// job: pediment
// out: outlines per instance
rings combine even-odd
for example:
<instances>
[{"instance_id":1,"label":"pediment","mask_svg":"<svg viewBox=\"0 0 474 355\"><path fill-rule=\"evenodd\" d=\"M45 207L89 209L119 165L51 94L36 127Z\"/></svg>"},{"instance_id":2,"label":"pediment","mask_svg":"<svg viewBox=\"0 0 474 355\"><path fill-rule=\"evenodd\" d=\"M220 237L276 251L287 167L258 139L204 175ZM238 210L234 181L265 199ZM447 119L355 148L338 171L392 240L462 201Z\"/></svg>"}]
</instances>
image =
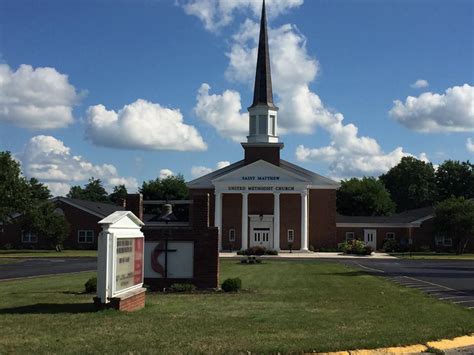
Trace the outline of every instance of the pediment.
<instances>
[{"instance_id":1,"label":"pediment","mask_svg":"<svg viewBox=\"0 0 474 355\"><path fill-rule=\"evenodd\" d=\"M271 184L300 183L302 184L311 182L306 177L290 172L263 160L258 161L253 163L232 171L224 175L212 180L213 184L224 184L231 183L265 185Z\"/></svg>"}]
</instances>

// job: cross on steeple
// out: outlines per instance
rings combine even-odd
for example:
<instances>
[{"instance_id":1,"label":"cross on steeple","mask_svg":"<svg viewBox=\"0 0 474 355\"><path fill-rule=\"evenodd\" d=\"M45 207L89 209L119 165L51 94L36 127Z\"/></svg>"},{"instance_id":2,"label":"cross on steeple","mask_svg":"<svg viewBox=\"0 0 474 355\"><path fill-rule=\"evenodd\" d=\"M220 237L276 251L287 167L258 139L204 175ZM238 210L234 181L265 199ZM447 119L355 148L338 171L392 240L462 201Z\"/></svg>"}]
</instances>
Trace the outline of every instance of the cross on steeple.
<instances>
[{"instance_id":1,"label":"cross on steeple","mask_svg":"<svg viewBox=\"0 0 474 355\"><path fill-rule=\"evenodd\" d=\"M277 128L277 114L278 108L273 104L273 99L272 85L268 37L265 0L263 0L260 27L260 31L256 71L253 103L248 109L250 118L249 125L249 130L248 143L278 143Z\"/></svg>"}]
</instances>

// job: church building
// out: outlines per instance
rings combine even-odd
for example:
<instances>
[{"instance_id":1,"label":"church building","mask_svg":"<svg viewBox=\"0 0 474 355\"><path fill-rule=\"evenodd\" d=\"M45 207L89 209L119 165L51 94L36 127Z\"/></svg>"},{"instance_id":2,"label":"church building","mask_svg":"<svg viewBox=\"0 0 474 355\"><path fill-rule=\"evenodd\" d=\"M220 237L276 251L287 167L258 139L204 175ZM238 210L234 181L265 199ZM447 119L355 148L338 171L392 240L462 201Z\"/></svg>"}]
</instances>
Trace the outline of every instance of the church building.
<instances>
[{"instance_id":1,"label":"church building","mask_svg":"<svg viewBox=\"0 0 474 355\"><path fill-rule=\"evenodd\" d=\"M265 5L264 1L262 11L253 103L249 108L249 134L246 142L241 143L244 150L244 159L222 169L213 172L188 183L191 196L205 193L211 195L210 212L210 225L218 228L220 250L244 250L250 247L259 246L274 250L297 250L306 251L310 249L332 248L336 246L336 190L339 186L337 182L293 164L280 158L280 153L284 146L278 136L278 110L273 101L272 85Z\"/></svg>"}]
</instances>

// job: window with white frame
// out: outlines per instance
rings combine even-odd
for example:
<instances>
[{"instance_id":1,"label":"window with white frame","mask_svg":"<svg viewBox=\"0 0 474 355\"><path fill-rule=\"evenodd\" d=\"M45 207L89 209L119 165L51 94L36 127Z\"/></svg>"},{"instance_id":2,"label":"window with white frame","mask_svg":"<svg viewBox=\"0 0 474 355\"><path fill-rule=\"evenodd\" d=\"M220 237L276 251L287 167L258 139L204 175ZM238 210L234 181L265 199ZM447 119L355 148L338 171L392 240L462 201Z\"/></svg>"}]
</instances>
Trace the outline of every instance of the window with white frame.
<instances>
[{"instance_id":1,"label":"window with white frame","mask_svg":"<svg viewBox=\"0 0 474 355\"><path fill-rule=\"evenodd\" d=\"M78 243L93 243L94 241L94 231L92 230L79 230L78 233Z\"/></svg>"},{"instance_id":2,"label":"window with white frame","mask_svg":"<svg viewBox=\"0 0 474 355\"><path fill-rule=\"evenodd\" d=\"M345 236L346 241L351 241L355 239L355 235L354 232L347 232L346 231Z\"/></svg>"},{"instance_id":3,"label":"window with white frame","mask_svg":"<svg viewBox=\"0 0 474 355\"><path fill-rule=\"evenodd\" d=\"M386 239L389 240L394 240L395 238L395 233L393 232L387 232L386 235Z\"/></svg>"},{"instance_id":4,"label":"window with white frame","mask_svg":"<svg viewBox=\"0 0 474 355\"><path fill-rule=\"evenodd\" d=\"M22 231L22 243L37 243L38 239L37 235L33 233L30 231Z\"/></svg>"},{"instance_id":5,"label":"window with white frame","mask_svg":"<svg viewBox=\"0 0 474 355\"><path fill-rule=\"evenodd\" d=\"M436 246L444 246L448 247L452 246L452 238L448 238L444 236L436 236L435 241Z\"/></svg>"},{"instance_id":6,"label":"window with white frame","mask_svg":"<svg viewBox=\"0 0 474 355\"><path fill-rule=\"evenodd\" d=\"M236 233L235 229L230 229L229 232L229 240L230 242L234 242L236 237Z\"/></svg>"},{"instance_id":7,"label":"window with white frame","mask_svg":"<svg viewBox=\"0 0 474 355\"><path fill-rule=\"evenodd\" d=\"M293 243L294 241L294 230L292 229L288 229L287 234L287 238L289 243Z\"/></svg>"}]
</instances>

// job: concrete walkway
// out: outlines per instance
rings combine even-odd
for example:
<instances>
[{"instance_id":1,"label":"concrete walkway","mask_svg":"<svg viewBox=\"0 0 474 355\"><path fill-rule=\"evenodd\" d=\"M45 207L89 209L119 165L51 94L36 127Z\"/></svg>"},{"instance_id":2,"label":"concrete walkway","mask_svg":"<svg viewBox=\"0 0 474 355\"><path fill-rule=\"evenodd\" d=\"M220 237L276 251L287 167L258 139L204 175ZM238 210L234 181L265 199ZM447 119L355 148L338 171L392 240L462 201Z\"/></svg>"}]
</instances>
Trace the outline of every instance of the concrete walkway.
<instances>
[{"instance_id":1,"label":"concrete walkway","mask_svg":"<svg viewBox=\"0 0 474 355\"><path fill-rule=\"evenodd\" d=\"M395 257L389 255L385 253L380 253L376 252L371 255L363 256L353 255L349 255L338 252L313 252L309 251L307 252L295 251L291 253L288 251L280 251L278 255L265 255L261 258L270 259L352 259L356 260L365 259L398 259ZM239 255L235 252L223 252L219 253L219 258L242 258L243 256Z\"/></svg>"}]
</instances>

